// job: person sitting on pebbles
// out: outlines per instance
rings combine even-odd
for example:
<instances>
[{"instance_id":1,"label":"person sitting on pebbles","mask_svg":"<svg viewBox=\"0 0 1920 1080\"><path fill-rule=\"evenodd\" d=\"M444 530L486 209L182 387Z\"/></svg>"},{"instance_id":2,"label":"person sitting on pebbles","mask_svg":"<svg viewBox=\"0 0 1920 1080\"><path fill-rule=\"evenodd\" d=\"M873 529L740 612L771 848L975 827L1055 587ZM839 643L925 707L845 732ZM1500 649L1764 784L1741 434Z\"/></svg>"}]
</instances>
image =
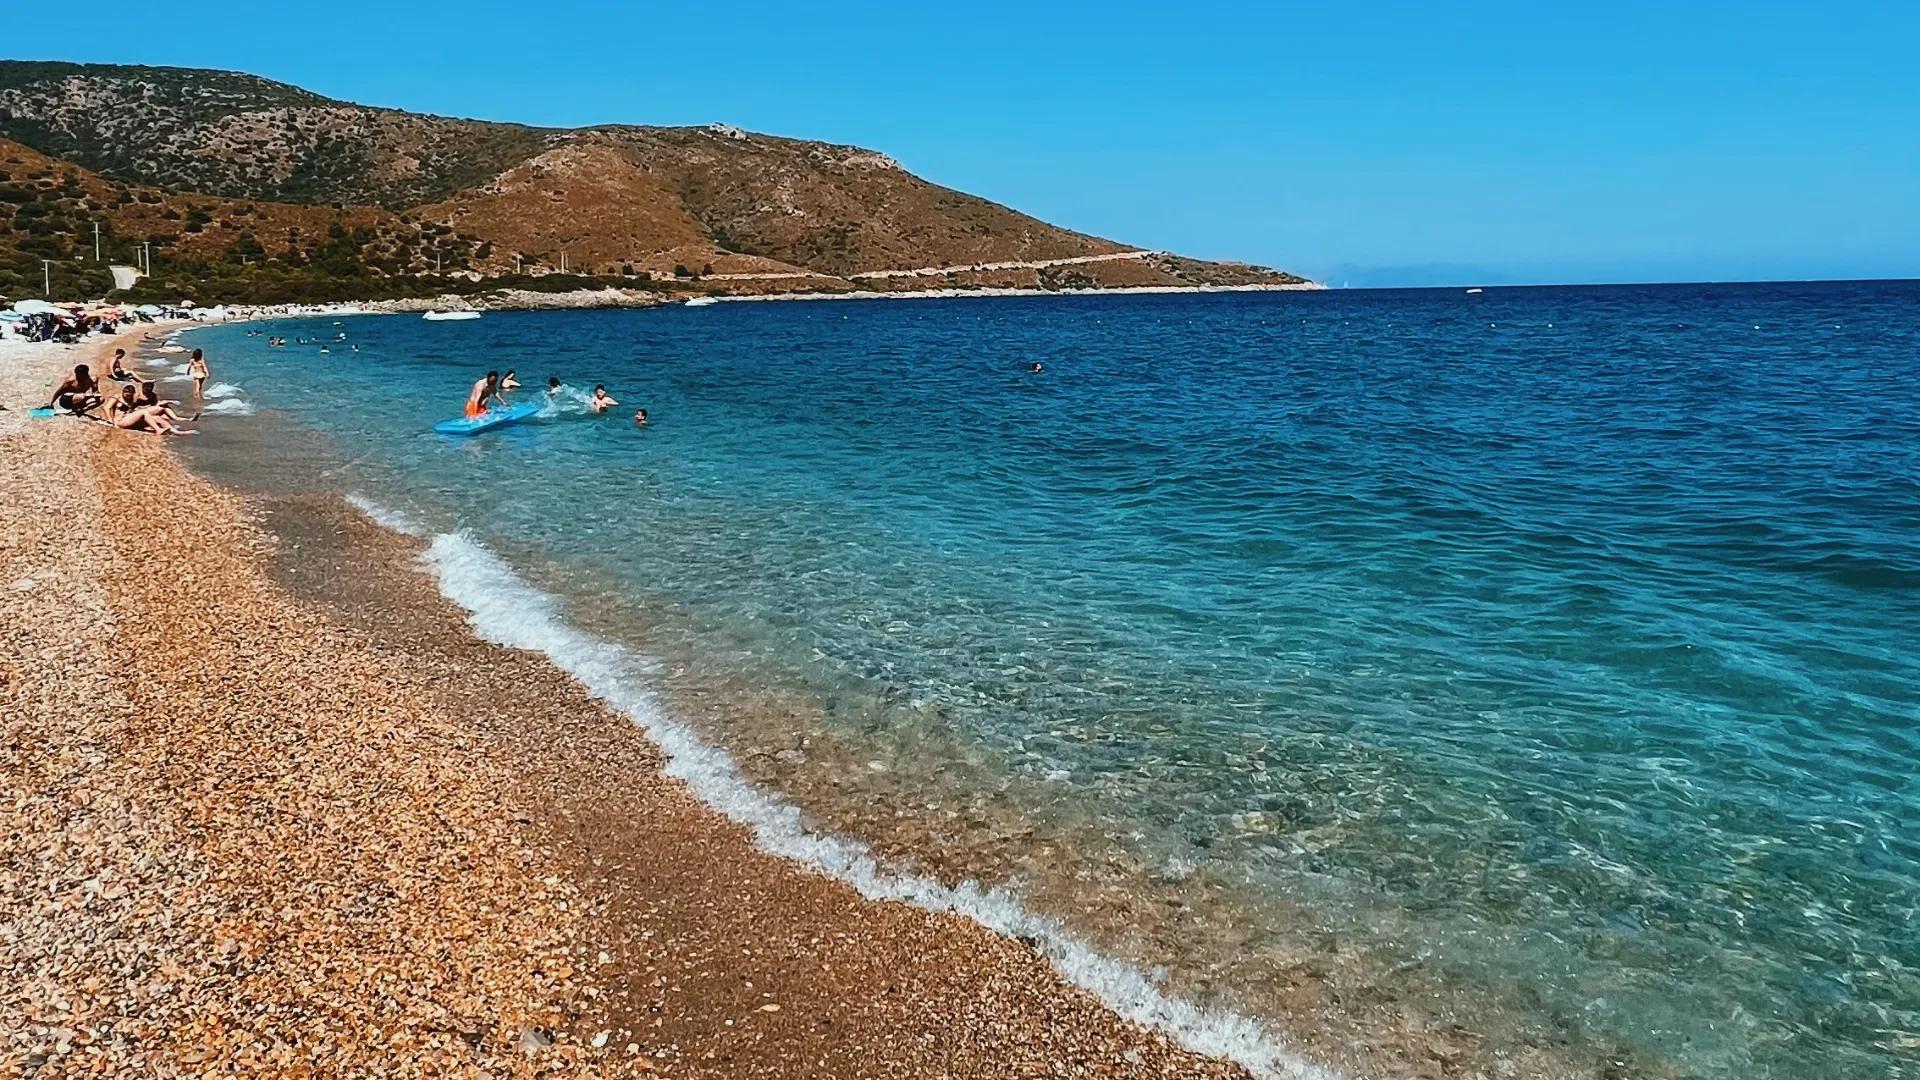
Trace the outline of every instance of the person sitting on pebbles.
<instances>
[{"instance_id":1,"label":"person sitting on pebbles","mask_svg":"<svg viewBox=\"0 0 1920 1080\"><path fill-rule=\"evenodd\" d=\"M72 373L55 390L49 403L50 408L78 416L87 416L103 402L96 379L91 375L88 365L75 365Z\"/></svg>"},{"instance_id":2,"label":"person sitting on pebbles","mask_svg":"<svg viewBox=\"0 0 1920 1080\"><path fill-rule=\"evenodd\" d=\"M119 429L146 432L161 435L190 435L196 433L180 426L184 421L165 404L140 405L136 403L136 388L126 384L118 398L109 405L106 419Z\"/></svg>"},{"instance_id":3,"label":"person sitting on pebbles","mask_svg":"<svg viewBox=\"0 0 1920 1080\"><path fill-rule=\"evenodd\" d=\"M108 377L114 381L131 381L140 377L138 373L124 365L126 354L125 350L116 348L112 359Z\"/></svg>"},{"instance_id":4,"label":"person sitting on pebbles","mask_svg":"<svg viewBox=\"0 0 1920 1080\"><path fill-rule=\"evenodd\" d=\"M170 406L180 404L176 401L163 401L158 397L156 383L152 380L143 379L136 382L137 390L134 400L134 406L143 408L158 405L165 405Z\"/></svg>"}]
</instances>

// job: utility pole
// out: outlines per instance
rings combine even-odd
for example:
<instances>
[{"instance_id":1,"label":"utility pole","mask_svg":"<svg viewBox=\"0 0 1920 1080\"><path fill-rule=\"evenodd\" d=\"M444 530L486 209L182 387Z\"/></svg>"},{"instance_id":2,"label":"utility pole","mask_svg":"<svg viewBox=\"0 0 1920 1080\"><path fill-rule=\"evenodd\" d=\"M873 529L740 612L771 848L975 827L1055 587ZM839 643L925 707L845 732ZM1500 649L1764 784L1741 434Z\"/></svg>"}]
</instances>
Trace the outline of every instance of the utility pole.
<instances>
[{"instance_id":1,"label":"utility pole","mask_svg":"<svg viewBox=\"0 0 1920 1080\"><path fill-rule=\"evenodd\" d=\"M560 272L564 275L567 271L567 253L563 248L560 253Z\"/></svg>"},{"instance_id":2,"label":"utility pole","mask_svg":"<svg viewBox=\"0 0 1920 1080\"><path fill-rule=\"evenodd\" d=\"M96 220L93 224L95 255L95 262L101 261L100 223Z\"/></svg>"},{"instance_id":3,"label":"utility pole","mask_svg":"<svg viewBox=\"0 0 1920 1080\"><path fill-rule=\"evenodd\" d=\"M43 291L45 296L50 300L51 296L50 273L50 268L52 260L43 258L43 280L44 286Z\"/></svg>"}]
</instances>

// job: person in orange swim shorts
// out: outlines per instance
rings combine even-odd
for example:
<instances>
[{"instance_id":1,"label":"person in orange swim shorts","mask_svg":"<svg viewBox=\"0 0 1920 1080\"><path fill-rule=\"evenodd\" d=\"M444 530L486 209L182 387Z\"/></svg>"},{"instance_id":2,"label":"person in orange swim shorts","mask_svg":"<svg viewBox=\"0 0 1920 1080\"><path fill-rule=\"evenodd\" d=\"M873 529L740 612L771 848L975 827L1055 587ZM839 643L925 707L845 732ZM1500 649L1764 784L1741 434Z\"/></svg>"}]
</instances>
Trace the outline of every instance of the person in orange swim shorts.
<instances>
[{"instance_id":1,"label":"person in orange swim shorts","mask_svg":"<svg viewBox=\"0 0 1920 1080\"><path fill-rule=\"evenodd\" d=\"M465 406L465 416L469 419L477 419L488 411L489 403L504 405L500 397L499 373L491 370L473 385Z\"/></svg>"}]
</instances>

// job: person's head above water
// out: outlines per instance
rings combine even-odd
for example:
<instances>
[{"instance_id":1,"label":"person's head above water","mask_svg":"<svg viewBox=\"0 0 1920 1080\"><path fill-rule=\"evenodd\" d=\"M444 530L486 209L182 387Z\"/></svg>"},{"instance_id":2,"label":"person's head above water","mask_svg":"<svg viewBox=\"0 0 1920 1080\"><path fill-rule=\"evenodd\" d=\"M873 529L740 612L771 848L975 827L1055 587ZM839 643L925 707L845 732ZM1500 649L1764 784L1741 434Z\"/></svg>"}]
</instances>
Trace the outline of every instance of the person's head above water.
<instances>
[{"instance_id":1,"label":"person's head above water","mask_svg":"<svg viewBox=\"0 0 1920 1080\"><path fill-rule=\"evenodd\" d=\"M634 419L637 424L646 424L648 420L647 409L641 408L635 414Z\"/></svg>"},{"instance_id":2,"label":"person's head above water","mask_svg":"<svg viewBox=\"0 0 1920 1080\"><path fill-rule=\"evenodd\" d=\"M516 375L516 369L508 369L505 373L505 378L510 379Z\"/></svg>"},{"instance_id":3,"label":"person's head above water","mask_svg":"<svg viewBox=\"0 0 1920 1080\"><path fill-rule=\"evenodd\" d=\"M603 384L596 384L594 391L595 396L606 394L606 390Z\"/></svg>"},{"instance_id":4,"label":"person's head above water","mask_svg":"<svg viewBox=\"0 0 1920 1080\"><path fill-rule=\"evenodd\" d=\"M548 388L550 389L558 389L561 385L560 380L556 377L550 377L547 382Z\"/></svg>"},{"instance_id":5,"label":"person's head above water","mask_svg":"<svg viewBox=\"0 0 1920 1080\"><path fill-rule=\"evenodd\" d=\"M1030 364L1029 371L1032 373L1040 373L1044 371L1043 363L1036 361Z\"/></svg>"}]
</instances>

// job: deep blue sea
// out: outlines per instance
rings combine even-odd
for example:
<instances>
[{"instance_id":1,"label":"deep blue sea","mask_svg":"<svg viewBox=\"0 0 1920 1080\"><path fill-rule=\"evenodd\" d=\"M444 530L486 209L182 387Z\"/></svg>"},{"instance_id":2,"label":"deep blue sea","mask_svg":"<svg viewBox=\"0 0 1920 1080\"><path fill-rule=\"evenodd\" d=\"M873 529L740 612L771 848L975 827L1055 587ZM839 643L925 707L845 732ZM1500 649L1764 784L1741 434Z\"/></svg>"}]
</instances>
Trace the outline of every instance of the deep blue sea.
<instances>
[{"instance_id":1,"label":"deep blue sea","mask_svg":"<svg viewBox=\"0 0 1920 1080\"><path fill-rule=\"evenodd\" d=\"M632 674L821 826L862 836L891 856L1004 885L1117 955L1164 970L1173 991L1289 1027L1350 1021L1363 1033L1414 1010L1515 1044L1620 1047L1688 1076L1759 1078L1912 1076L1920 1055L1920 283L1839 283L719 304L638 312L495 313L460 324L393 315L199 331L223 395L188 457L203 467L353 494L491 550L578 620L649 659ZM568 406L517 427L462 441L431 434L486 368L515 369L531 401L551 374L582 391L603 382L622 406L601 418ZM273 350L248 330L329 341Z\"/></svg>"}]
</instances>

